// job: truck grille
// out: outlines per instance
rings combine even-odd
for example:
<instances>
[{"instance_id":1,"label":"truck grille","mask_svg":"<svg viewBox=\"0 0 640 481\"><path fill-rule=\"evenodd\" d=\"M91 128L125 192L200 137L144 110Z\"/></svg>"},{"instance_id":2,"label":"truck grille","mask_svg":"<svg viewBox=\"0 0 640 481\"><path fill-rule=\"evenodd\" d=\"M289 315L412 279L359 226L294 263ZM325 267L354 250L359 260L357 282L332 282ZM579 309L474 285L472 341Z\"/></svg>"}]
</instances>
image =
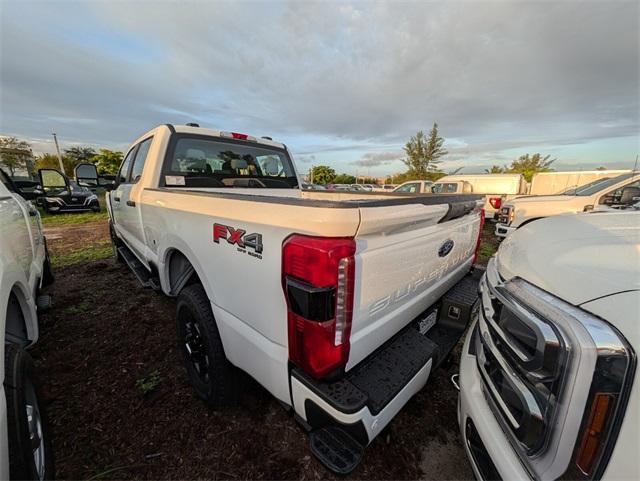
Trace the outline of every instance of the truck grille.
<instances>
[{"instance_id":1,"label":"truck grille","mask_svg":"<svg viewBox=\"0 0 640 481\"><path fill-rule=\"evenodd\" d=\"M522 451L529 455L540 453L549 437L551 423L561 384L565 354L565 343L559 332L532 312L528 311L517 297L517 285L502 284L492 261L481 284L481 302L477 334L475 338L476 360L482 378L484 391L491 407L505 430Z\"/></svg>"}]
</instances>

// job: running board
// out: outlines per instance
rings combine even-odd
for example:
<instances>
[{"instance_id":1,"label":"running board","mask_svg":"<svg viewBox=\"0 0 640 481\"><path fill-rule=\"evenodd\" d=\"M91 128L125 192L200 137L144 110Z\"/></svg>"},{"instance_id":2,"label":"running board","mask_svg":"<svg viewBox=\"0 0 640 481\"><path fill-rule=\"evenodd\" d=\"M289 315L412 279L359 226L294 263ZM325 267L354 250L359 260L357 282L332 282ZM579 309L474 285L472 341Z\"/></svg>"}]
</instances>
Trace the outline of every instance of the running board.
<instances>
[{"instance_id":1,"label":"running board","mask_svg":"<svg viewBox=\"0 0 640 481\"><path fill-rule=\"evenodd\" d=\"M155 290L160 290L160 286L159 279L152 274L138 259L131 251L130 249L123 245L117 248L118 252L125 261L128 266L133 272L143 287Z\"/></svg>"},{"instance_id":2,"label":"running board","mask_svg":"<svg viewBox=\"0 0 640 481\"><path fill-rule=\"evenodd\" d=\"M337 474L345 475L351 473L359 464L363 455L364 447L354 439L345 431L338 427L334 426L330 426L310 432L310 447L311 451L325 467Z\"/></svg>"}]
</instances>

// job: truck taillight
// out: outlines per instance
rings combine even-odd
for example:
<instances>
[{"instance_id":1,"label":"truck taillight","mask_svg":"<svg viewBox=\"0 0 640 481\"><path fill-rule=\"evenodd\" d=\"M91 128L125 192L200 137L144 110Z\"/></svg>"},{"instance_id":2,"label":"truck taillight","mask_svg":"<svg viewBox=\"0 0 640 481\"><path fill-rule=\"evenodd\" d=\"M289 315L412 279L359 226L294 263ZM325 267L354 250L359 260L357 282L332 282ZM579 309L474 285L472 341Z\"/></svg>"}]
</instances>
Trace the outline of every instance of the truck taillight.
<instances>
[{"instance_id":1,"label":"truck taillight","mask_svg":"<svg viewBox=\"0 0 640 481\"><path fill-rule=\"evenodd\" d=\"M480 222L475 252L473 260L473 264L475 264L478 258L480 249L482 234L484 226L485 220L485 212L484 208L479 210Z\"/></svg>"},{"instance_id":2,"label":"truck taillight","mask_svg":"<svg viewBox=\"0 0 640 481\"><path fill-rule=\"evenodd\" d=\"M288 326L289 360L316 378L322 378L344 367L348 359L350 345L349 341L353 307L355 260L356 245L353 238L328 238L293 235L283 243L283 285L288 308Z\"/></svg>"},{"instance_id":3,"label":"truck taillight","mask_svg":"<svg viewBox=\"0 0 640 481\"><path fill-rule=\"evenodd\" d=\"M502 205L502 198L500 197L490 197L489 200L490 205L495 209L500 209Z\"/></svg>"}]
</instances>

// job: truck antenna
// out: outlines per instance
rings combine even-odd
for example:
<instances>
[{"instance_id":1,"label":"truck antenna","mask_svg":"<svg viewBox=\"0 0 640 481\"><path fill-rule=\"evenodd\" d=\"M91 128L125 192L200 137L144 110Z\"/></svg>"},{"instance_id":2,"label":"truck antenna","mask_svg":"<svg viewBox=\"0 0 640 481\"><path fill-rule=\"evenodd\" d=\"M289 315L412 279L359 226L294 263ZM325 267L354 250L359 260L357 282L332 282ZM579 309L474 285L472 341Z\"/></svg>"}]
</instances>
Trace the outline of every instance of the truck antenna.
<instances>
[{"instance_id":1,"label":"truck antenna","mask_svg":"<svg viewBox=\"0 0 640 481\"><path fill-rule=\"evenodd\" d=\"M638 162L639 157L637 153L635 160L633 171L634 172L638 171L637 170Z\"/></svg>"}]
</instances>

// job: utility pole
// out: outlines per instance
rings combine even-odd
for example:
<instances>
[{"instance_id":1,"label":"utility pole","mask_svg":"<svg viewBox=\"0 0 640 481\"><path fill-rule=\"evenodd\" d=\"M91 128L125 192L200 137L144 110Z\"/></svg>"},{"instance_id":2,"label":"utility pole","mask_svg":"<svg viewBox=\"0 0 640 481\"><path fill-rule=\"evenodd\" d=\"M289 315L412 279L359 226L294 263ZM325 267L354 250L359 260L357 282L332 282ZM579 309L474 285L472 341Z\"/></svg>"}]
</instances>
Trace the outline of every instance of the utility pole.
<instances>
[{"instance_id":1,"label":"utility pole","mask_svg":"<svg viewBox=\"0 0 640 481\"><path fill-rule=\"evenodd\" d=\"M64 175L64 167L62 158L59 147L56 133L52 133L54 140L58 158L59 162L60 170Z\"/></svg>"}]
</instances>

